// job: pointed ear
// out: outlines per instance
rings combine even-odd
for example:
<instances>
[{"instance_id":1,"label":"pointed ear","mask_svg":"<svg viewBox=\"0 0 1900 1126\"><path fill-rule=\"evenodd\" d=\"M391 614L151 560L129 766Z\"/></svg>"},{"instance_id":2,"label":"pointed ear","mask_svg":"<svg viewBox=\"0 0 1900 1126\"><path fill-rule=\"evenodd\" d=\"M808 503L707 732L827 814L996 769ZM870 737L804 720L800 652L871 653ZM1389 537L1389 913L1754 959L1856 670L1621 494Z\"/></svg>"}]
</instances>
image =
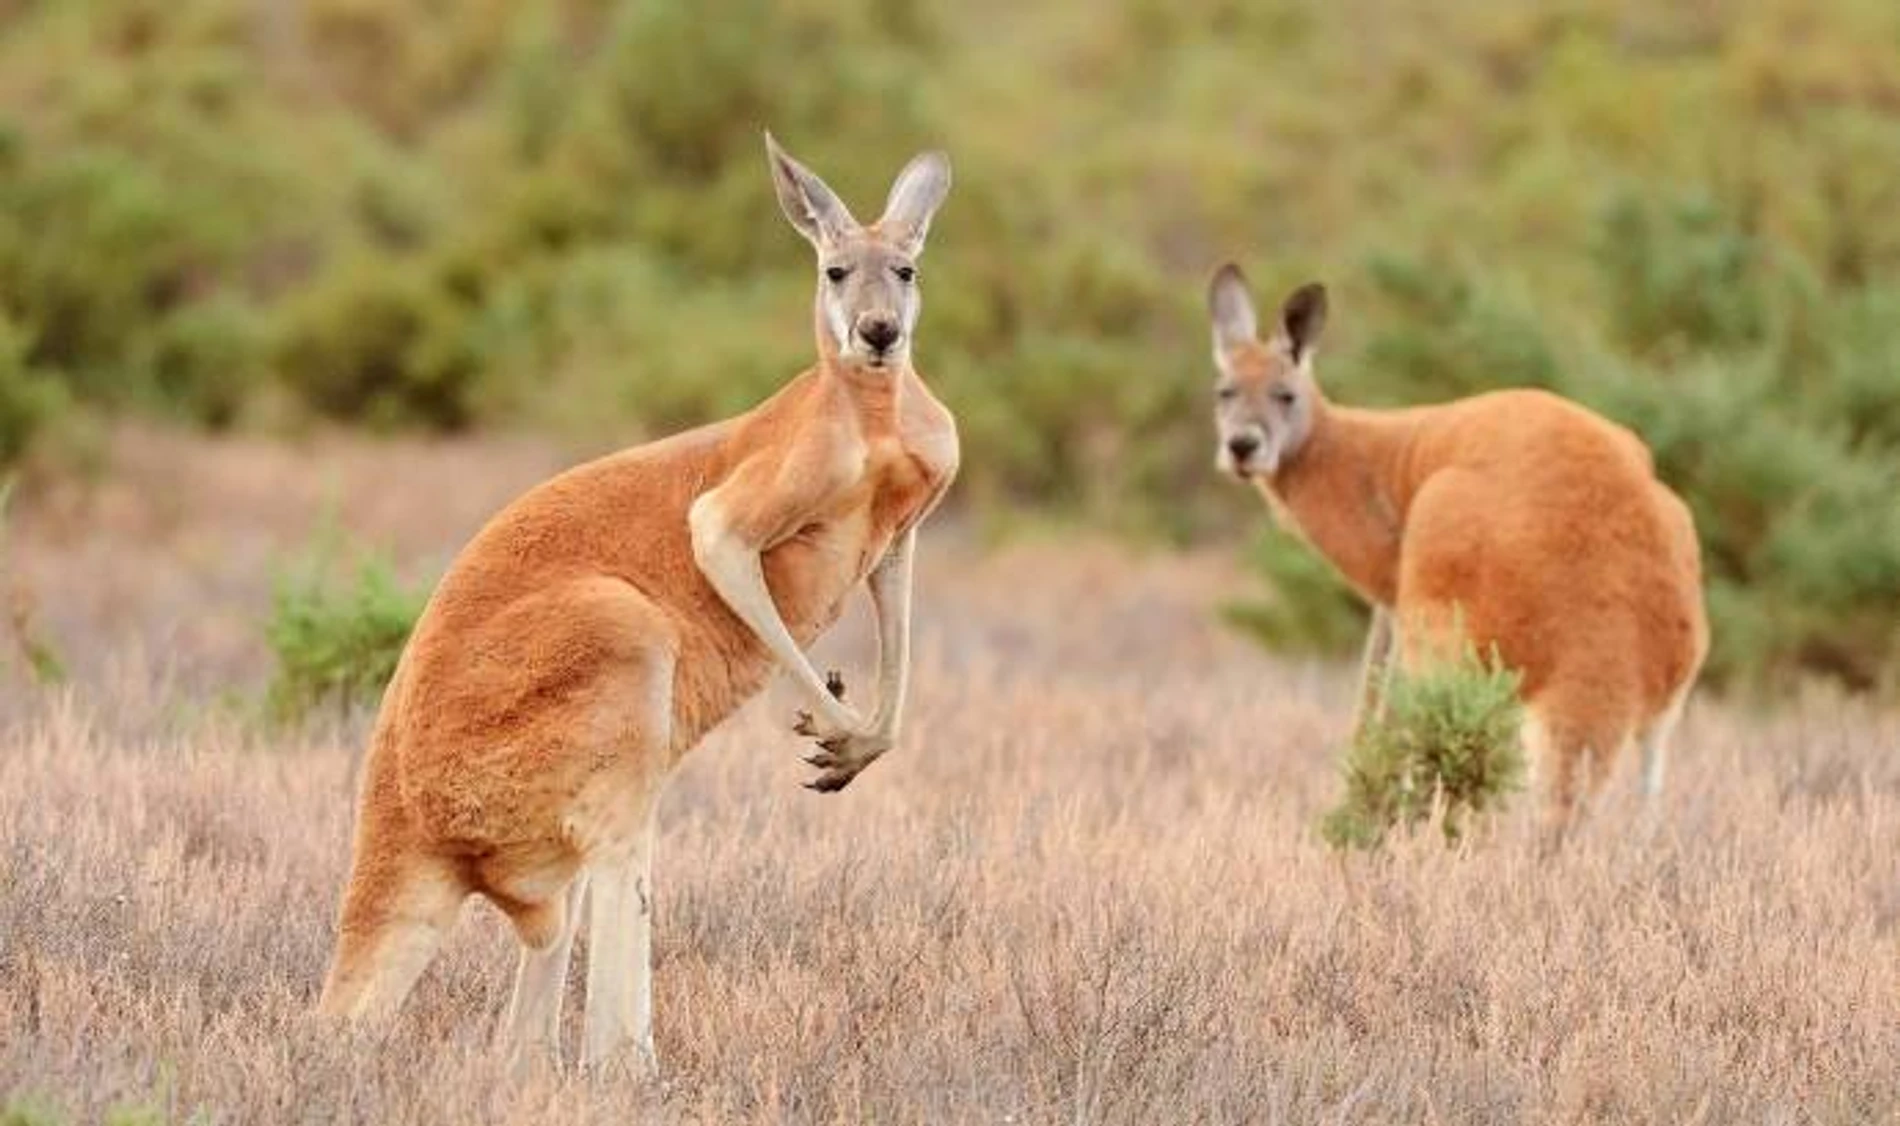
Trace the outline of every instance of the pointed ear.
<instances>
[{"instance_id":1,"label":"pointed ear","mask_svg":"<svg viewBox=\"0 0 1900 1126\"><path fill-rule=\"evenodd\" d=\"M794 227L817 247L824 247L857 229L858 224L836 194L814 173L794 159L780 147L768 130L764 137L775 188L782 209Z\"/></svg>"},{"instance_id":2,"label":"pointed ear","mask_svg":"<svg viewBox=\"0 0 1900 1126\"><path fill-rule=\"evenodd\" d=\"M1305 359L1321 335L1326 321L1328 302L1326 288L1318 282L1310 282L1295 290L1287 299L1282 309L1280 325L1276 333L1276 340L1284 344L1293 360L1297 363Z\"/></svg>"},{"instance_id":3,"label":"pointed ear","mask_svg":"<svg viewBox=\"0 0 1900 1126\"><path fill-rule=\"evenodd\" d=\"M951 172L949 158L941 151L930 151L913 158L894 181L879 228L908 255L915 256L921 254L932 217L944 200L951 185Z\"/></svg>"},{"instance_id":4,"label":"pointed ear","mask_svg":"<svg viewBox=\"0 0 1900 1126\"><path fill-rule=\"evenodd\" d=\"M1214 347L1217 359L1231 347L1257 339L1257 319L1252 299L1245 276L1237 265L1227 262L1216 271L1210 283L1208 294L1208 306L1213 328Z\"/></svg>"}]
</instances>

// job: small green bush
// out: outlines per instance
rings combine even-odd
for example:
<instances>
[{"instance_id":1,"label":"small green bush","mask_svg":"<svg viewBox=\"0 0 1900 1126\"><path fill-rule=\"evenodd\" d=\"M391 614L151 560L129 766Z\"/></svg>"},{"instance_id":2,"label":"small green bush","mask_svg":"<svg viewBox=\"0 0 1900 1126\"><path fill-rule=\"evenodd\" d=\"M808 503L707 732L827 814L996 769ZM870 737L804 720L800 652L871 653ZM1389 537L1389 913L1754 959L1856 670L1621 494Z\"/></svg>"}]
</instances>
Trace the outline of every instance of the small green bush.
<instances>
[{"instance_id":1,"label":"small green bush","mask_svg":"<svg viewBox=\"0 0 1900 1126\"><path fill-rule=\"evenodd\" d=\"M1395 673L1388 686L1382 712L1361 727L1341 764L1347 789L1341 803L1322 818L1321 836L1336 848L1374 848L1394 829L1411 830L1436 813L1447 842L1460 838L1470 817L1496 808L1523 784L1525 765L1519 739L1522 714L1517 673L1467 647L1459 658L1409 675Z\"/></svg>"},{"instance_id":2,"label":"small green bush","mask_svg":"<svg viewBox=\"0 0 1900 1126\"><path fill-rule=\"evenodd\" d=\"M10 1097L0 1108L0 1126L65 1126L69 1120L50 1103L35 1097Z\"/></svg>"},{"instance_id":3,"label":"small green bush","mask_svg":"<svg viewBox=\"0 0 1900 1126\"><path fill-rule=\"evenodd\" d=\"M42 431L60 415L68 403L65 388L55 379L27 363L28 342L25 332L0 311L0 470L10 466L24 457Z\"/></svg>"},{"instance_id":4,"label":"small green bush","mask_svg":"<svg viewBox=\"0 0 1900 1126\"><path fill-rule=\"evenodd\" d=\"M341 577L340 552L331 538L323 539L299 572L279 578L265 635L277 667L268 690L268 708L278 720L297 721L328 702L344 711L375 699L392 676L405 645L428 594L399 584L387 560L371 555L358 555L353 572Z\"/></svg>"}]
</instances>

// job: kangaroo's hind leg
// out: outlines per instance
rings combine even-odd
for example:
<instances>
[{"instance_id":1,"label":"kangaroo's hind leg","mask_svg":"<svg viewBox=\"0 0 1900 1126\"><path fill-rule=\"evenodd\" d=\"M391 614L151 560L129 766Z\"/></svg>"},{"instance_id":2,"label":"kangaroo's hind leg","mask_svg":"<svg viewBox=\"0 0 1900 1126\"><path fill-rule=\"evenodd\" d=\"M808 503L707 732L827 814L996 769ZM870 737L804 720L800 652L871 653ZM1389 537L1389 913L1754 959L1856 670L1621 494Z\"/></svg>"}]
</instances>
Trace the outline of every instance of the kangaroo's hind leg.
<instances>
[{"instance_id":1,"label":"kangaroo's hind leg","mask_svg":"<svg viewBox=\"0 0 1900 1126\"><path fill-rule=\"evenodd\" d=\"M1521 739L1536 787L1542 792L1541 826L1545 848L1555 848L1576 828L1589 811L1590 802L1600 792L1628 738L1627 727L1612 720L1593 716L1589 710L1565 706L1565 701L1548 697L1527 704Z\"/></svg>"},{"instance_id":2,"label":"kangaroo's hind leg","mask_svg":"<svg viewBox=\"0 0 1900 1126\"><path fill-rule=\"evenodd\" d=\"M1686 685L1663 711L1653 718L1638 731L1638 740L1642 757L1641 763L1640 790L1646 805L1653 809L1659 804L1665 780L1668 752L1671 740L1683 714L1690 689Z\"/></svg>"},{"instance_id":3,"label":"kangaroo's hind leg","mask_svg":"<svg viewBox=\"0 0 1900 1126\"><path fill-rule=\"evenodd\" d=\"M654 834L654 813L675 759L673 711L677 645L666 618L639 593L623 587L595 604L603 621L610 621L619 640L591 683L585 703L561 729L559 758L574 771L560 801L560 824L565 846L577 856L587 883L588 946L582 1064L592 1069L611 1063L629 1048L638 1053L637 1069L651 1073L653 1062L650 945L651 892L649 866Z\"/></svg>"},{"instance_id":4,"label":"kangaroo's hind leg","mask_svg":"<svg viewBox=\"0 0 1900 1126\"><path fill-rule=\"evenodd\" d=\"M628 1046L637 1054L637 1064L651 1074L658 1069L652 1030L651 924L653 898L650 877L653 830L652 807L649 803L644 825L621 855L603 858L593 876L583 1062L591 1067L608 1063Z\"/></svg>"},{"instance_id":5,"label":"kangaroo's hind leg","mask_svg":"<svg viewBox=\"0 0 1900 1126\"><path fill-rule=\"evenodd\" d=\"M502 1027L503 1036L518 1064L527 1062L538 1050L546 1053L557 1067L561 1063L560 1028L566 981L575 936L579 928L588 887L588 875L584 869L575 875L564 896L558 927L554 929L552 939L544 948L537 949L524 942L521 948L509 1008Z\"/></svg>"},{"instance_id":6,"label":"kangaroo's hind leg","mask_svg":"<svg viewBox=\"0 0 1900 1126\"><path fill-rule=\"evenodd\" d=\"M338 946L317 1011L361 1025L383 1024L392 1018L440 947L441 941L453 925L468 888L447 865L377 839L378 826L370 825L359 847L340 921Z\"/></svg>"}]
</instances>

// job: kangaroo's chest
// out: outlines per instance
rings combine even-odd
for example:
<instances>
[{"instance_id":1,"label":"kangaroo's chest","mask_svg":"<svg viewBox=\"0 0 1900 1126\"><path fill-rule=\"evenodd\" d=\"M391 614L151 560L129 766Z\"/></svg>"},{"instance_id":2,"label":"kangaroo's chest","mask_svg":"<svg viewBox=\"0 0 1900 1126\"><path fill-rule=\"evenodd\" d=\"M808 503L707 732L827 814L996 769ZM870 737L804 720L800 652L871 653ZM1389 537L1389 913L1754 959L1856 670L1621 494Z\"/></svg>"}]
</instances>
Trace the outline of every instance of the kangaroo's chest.
<instances>
[{"instance_id":1,"label":"kangaroo's chest","mask_svg":"<svg viewBox=\"0 0 1900 1126\"><path fill-rule=\"evenodd\" d=\"M767 556L767 581L789 627L805 641L836 621L849 593L883 559L897 539L923 518L952 481L958 464L958 447L947 416L921 412L902 425L866 435L863 469L859 479Z\"/></svg>"},{"instance_id":2,"label":"kangaroo's chest","mask_svg":"<svg viewBox=\"0 0 1900 1126\"><path fill-rule=\"evenodd\" d=\"M861 580L889 549L894 541L917 523L937 501L954 476L958 460L957 438L948 411L920 390L901 411L884 423L870 428L866 434L862 478L841 500L841 518L835 521L840 561L846 563L847 585Z\"/></svg>"}]
</instances>

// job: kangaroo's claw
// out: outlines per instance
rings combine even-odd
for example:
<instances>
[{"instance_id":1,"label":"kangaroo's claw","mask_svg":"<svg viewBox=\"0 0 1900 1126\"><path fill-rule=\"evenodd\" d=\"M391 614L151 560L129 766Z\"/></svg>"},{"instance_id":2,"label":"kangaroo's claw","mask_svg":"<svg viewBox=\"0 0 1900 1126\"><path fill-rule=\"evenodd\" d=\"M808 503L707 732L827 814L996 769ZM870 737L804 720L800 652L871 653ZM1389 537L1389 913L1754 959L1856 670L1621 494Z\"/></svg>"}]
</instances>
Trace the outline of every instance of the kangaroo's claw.
<instances>
[{"instance_id":1,"label":"kangaroo's claw","mask_svg":"<svg viewBox=\"0 0 1900 1126\"><path fill-rule=\"evenodd\" d=\"M857 771L831 770L804 784L806 788L822 793L832 793L844 789L856 775Z\"/></svg>"},{"instance_id":2,"label":"kangaroo's claw","mask_svg":"<svg viewBox=\"0 0 1900 1126\"><path fill-rule=\"evenodd\" d=\"M814 718L810 712L801 710L795 713L795 721L792 728L794 733L802 736L815 737L818 733Z\"/></svg>"},{"instance_id":3,"label":"kangaroo's claw","mask_svg":"<svg viewBox=\"0 0 1900 1126\"><path fill-rule=\"evenodd\" d=\"M845 696L845 686L841 671L833 669L826 673L826 688L834 698L842 701Z\"/></svg>"}]
</instances>

